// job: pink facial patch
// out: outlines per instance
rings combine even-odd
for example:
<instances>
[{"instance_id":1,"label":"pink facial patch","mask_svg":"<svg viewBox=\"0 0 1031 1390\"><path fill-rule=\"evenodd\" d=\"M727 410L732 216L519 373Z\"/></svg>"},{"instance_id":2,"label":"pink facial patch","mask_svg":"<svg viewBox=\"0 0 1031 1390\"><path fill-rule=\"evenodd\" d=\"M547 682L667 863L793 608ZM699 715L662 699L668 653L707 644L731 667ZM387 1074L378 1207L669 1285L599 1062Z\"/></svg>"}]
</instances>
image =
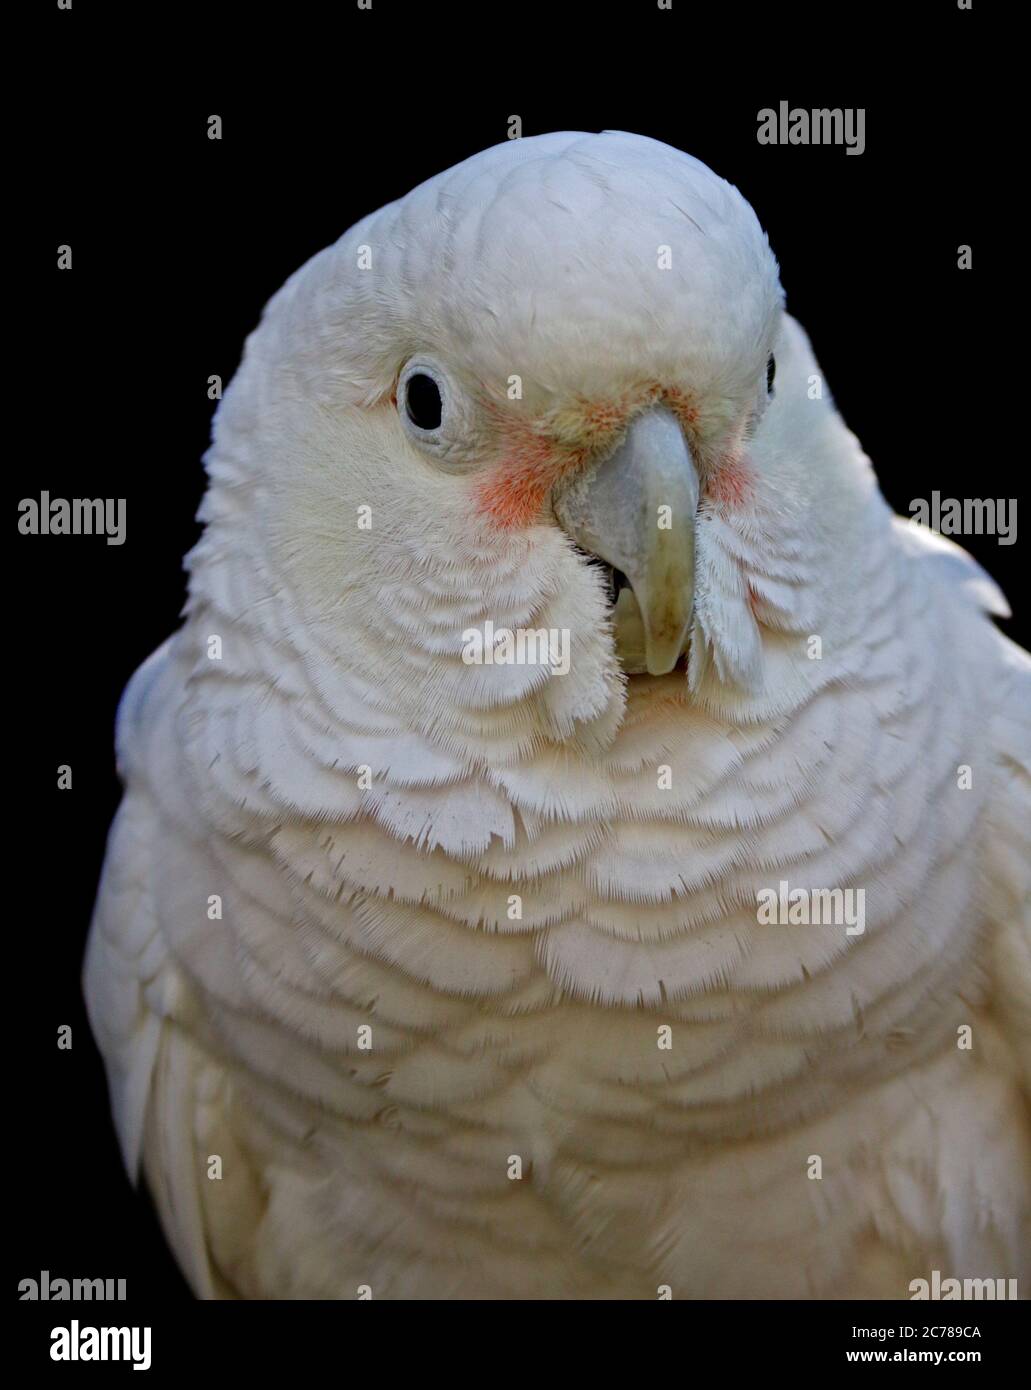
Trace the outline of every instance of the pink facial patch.
<instances>
[{"instance_id":1,"label":"pink facial patch","mask_svg":"<svg viewBox=\"0 0 1031 1390\"><path fill-rule=\"evenodd\" d=\"M656 381L614 400L577 401L539 422L515 421L498 406L491 406L502 439L500 459L476 489L478 511L494 525L505 530L532 524L539 516L548 495L557 480L623 432L629 416L661 400L673 411L687 433L697 424L698 412L690 396L676 388L665 388ZM744 497L746 466L736 462L723 480L726 501Z\"/></svg>"},{"instance_id":2,"label":"pink facial patch","mask_svg":"<svg viewBox=\"0 0 1031 1390\"><path fill-rule=\"evenodd\" d=\"M561 449L543 437L528 433L527 437L506 455L477 490L479 511L500 529L510 529L531 524L539 515L548 494L559 477L582 461L585 451Z\"/></svg>"},{"instance_id":3,"label":"pink facial patch","mask_svg":"<svg viewBox=\"0 0 1031 1390\"><path fill-rule=\"evenodd\" d=\"M731 455L723 459L707 480L705 486L705 495L708 500L730 507L741 506L751 498L753 481L751 468L747 455Z\"/></svg>"}]
</instances>

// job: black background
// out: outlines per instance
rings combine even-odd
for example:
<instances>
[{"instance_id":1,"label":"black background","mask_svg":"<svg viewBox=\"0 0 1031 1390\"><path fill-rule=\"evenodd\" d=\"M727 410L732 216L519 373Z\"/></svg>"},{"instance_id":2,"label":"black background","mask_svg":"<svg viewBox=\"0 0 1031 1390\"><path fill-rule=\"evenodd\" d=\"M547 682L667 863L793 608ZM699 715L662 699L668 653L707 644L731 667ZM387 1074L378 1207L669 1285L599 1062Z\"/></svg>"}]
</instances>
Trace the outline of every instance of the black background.
<instances>
[{"instance_id":1,"label":"black background","mask_svg":"<svg viewBox=\"0 0 1031 1390\"><path fill-rule=\"evenodd\" d=\"M949 3L908 6L905 22L877 7L735 6L720 29L703 8L678 0L669 14L650 4L434 7L374 0L374 8L284 6L270 25L243 8L92 7L77 0L70 14L40 3L21 60L32 77L31 117L17 142L27 180L8 270L10 289L27 289L30 314L9 383L8 409L29 427L5 474L15 576L9 589L15 690L10 881L16 889L7 985L14 1092L10 1134L18 1159L8 1230L8 1289L47 1268L56 1277L126 1277L131 1301L189 1297L144 1204L130 1193L109 1124L105 1088L78 992L81 957L108 826L118 799L111 735L118 697L134 668L176 627L185 592L181 558L194 542L211 414L207 377L230 378L263 304L295 268L364 214L460 159L505 138L508 116L520 114L525 136L556 129L631 129L691 151L743 190L770 235L792 311L806 326L843 416L861 440L896 511L939 488L944 496L1021 497L1022 478L1001 400L1014 389L987 348L1011 291L992 216L999 211L988 166L997 136L992 109L966 95L992 40L987 6L966 14ZM128 541L110 548L102 538L15 536L16 501L46 489L55 497L126 497ZM866 108L866 150L758 145L756 112L784 98L793 106ZM1022 549L975 536L962 541L1014 599ZM974 271L956 270L958 244L974 246ZM56 271L56 246L73 246L74 270ZM57 791L56 767L71 764L75 789ZM73 1025L73 1050L57 1051L56 1029ZM207 117L222 116L223 140L207 139ZM1006 628L1027 645L1026 618Z\"/></svg>"}]
</instances>

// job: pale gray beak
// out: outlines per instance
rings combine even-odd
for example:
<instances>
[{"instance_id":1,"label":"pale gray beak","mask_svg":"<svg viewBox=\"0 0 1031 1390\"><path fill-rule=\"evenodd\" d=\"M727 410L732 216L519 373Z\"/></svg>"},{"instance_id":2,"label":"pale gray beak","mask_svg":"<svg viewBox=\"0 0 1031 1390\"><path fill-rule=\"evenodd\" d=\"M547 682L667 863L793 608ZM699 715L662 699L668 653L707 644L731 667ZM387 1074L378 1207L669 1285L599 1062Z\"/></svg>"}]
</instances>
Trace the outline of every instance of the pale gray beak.
<instances>
[{"instance_id":1,"label":"pale gray beak","mask_svg":"<svg viewBox=\"0 0 1031 1390\"><path fill-rule=\"evenodd\" d=\"M562 527L578 545L625 575L632 589L619 592L613 618L620 657L627 671L645 669L654 676L671 672L685 647L693 614L695 520L699 498L699 482L691 454L677 419L666 407L653 407L632 420L622 444L606 460L560 484L552 498L555 514Z\"/></svg>"}]
</instances>

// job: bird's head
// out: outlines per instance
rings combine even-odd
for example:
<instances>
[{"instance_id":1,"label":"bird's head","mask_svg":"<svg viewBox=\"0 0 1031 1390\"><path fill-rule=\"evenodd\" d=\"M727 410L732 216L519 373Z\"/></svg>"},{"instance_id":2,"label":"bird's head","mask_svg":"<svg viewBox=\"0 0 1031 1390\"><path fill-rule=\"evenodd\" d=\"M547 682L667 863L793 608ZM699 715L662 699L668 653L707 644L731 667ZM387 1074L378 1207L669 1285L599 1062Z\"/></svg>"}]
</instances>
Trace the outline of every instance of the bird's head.
<instances>
[{"instance_id":1,"label":"bird's head","mask_svg":"<svg viewBox=\"0 0 1031 1390\"><path fill-rule=\"evenodd\" d=\"M725 678L747 678L757 597L734 568L734 547L707 541L703 525L755 507L763 482L752 445L768 410L784 318L777 266L757 218L740 193L698 161L649 138L613 133L556 134L507 142L460 164L362 221L290 279L267 309L221 411L210 463L214 488L206 513L216 550L219 518L243 504L264 539L258 567L312 641L342 664L385 662L394 701L452 700L470 709L514 703L526 695L544 702L552 733L596 717L634 674L645 680L673 672L697 644L710 647ZM550 670L462 663L463 633L489 621L495 629L569 630L573 681L562 695ZM739 598L742 613L721 633L705 612Z\"/></svg>"}]
</instances>

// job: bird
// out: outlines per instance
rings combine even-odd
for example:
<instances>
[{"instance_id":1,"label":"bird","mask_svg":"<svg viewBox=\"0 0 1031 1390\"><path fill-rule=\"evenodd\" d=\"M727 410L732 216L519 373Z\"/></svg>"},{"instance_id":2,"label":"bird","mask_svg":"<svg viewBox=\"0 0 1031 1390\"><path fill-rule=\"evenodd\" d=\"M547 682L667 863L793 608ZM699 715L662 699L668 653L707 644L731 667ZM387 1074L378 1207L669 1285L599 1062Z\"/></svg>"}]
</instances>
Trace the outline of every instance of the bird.
<instances>
[{"instance_id":1,"label":"bird","mask_svg":"<svg viewBox=\"0 0 1031 1390\"><path fill-rule=\"evenodd\" d=\"M1031 949L1028 854L1031 659L994 624L1008 605L986 572L955 543L892 513L786 299L768 238L744 195L695 158L647 136L608 131L518 137L475 155L362 220L296 272L268 304L216 413L183 625L132 677L117 712L116 748L124 795L111 829L84 961L84 989L127 1173L145 1184L192 1293L203 1299L905 1299L930 1278L1029 1280Z\"/></svg>"}]
</instances>

